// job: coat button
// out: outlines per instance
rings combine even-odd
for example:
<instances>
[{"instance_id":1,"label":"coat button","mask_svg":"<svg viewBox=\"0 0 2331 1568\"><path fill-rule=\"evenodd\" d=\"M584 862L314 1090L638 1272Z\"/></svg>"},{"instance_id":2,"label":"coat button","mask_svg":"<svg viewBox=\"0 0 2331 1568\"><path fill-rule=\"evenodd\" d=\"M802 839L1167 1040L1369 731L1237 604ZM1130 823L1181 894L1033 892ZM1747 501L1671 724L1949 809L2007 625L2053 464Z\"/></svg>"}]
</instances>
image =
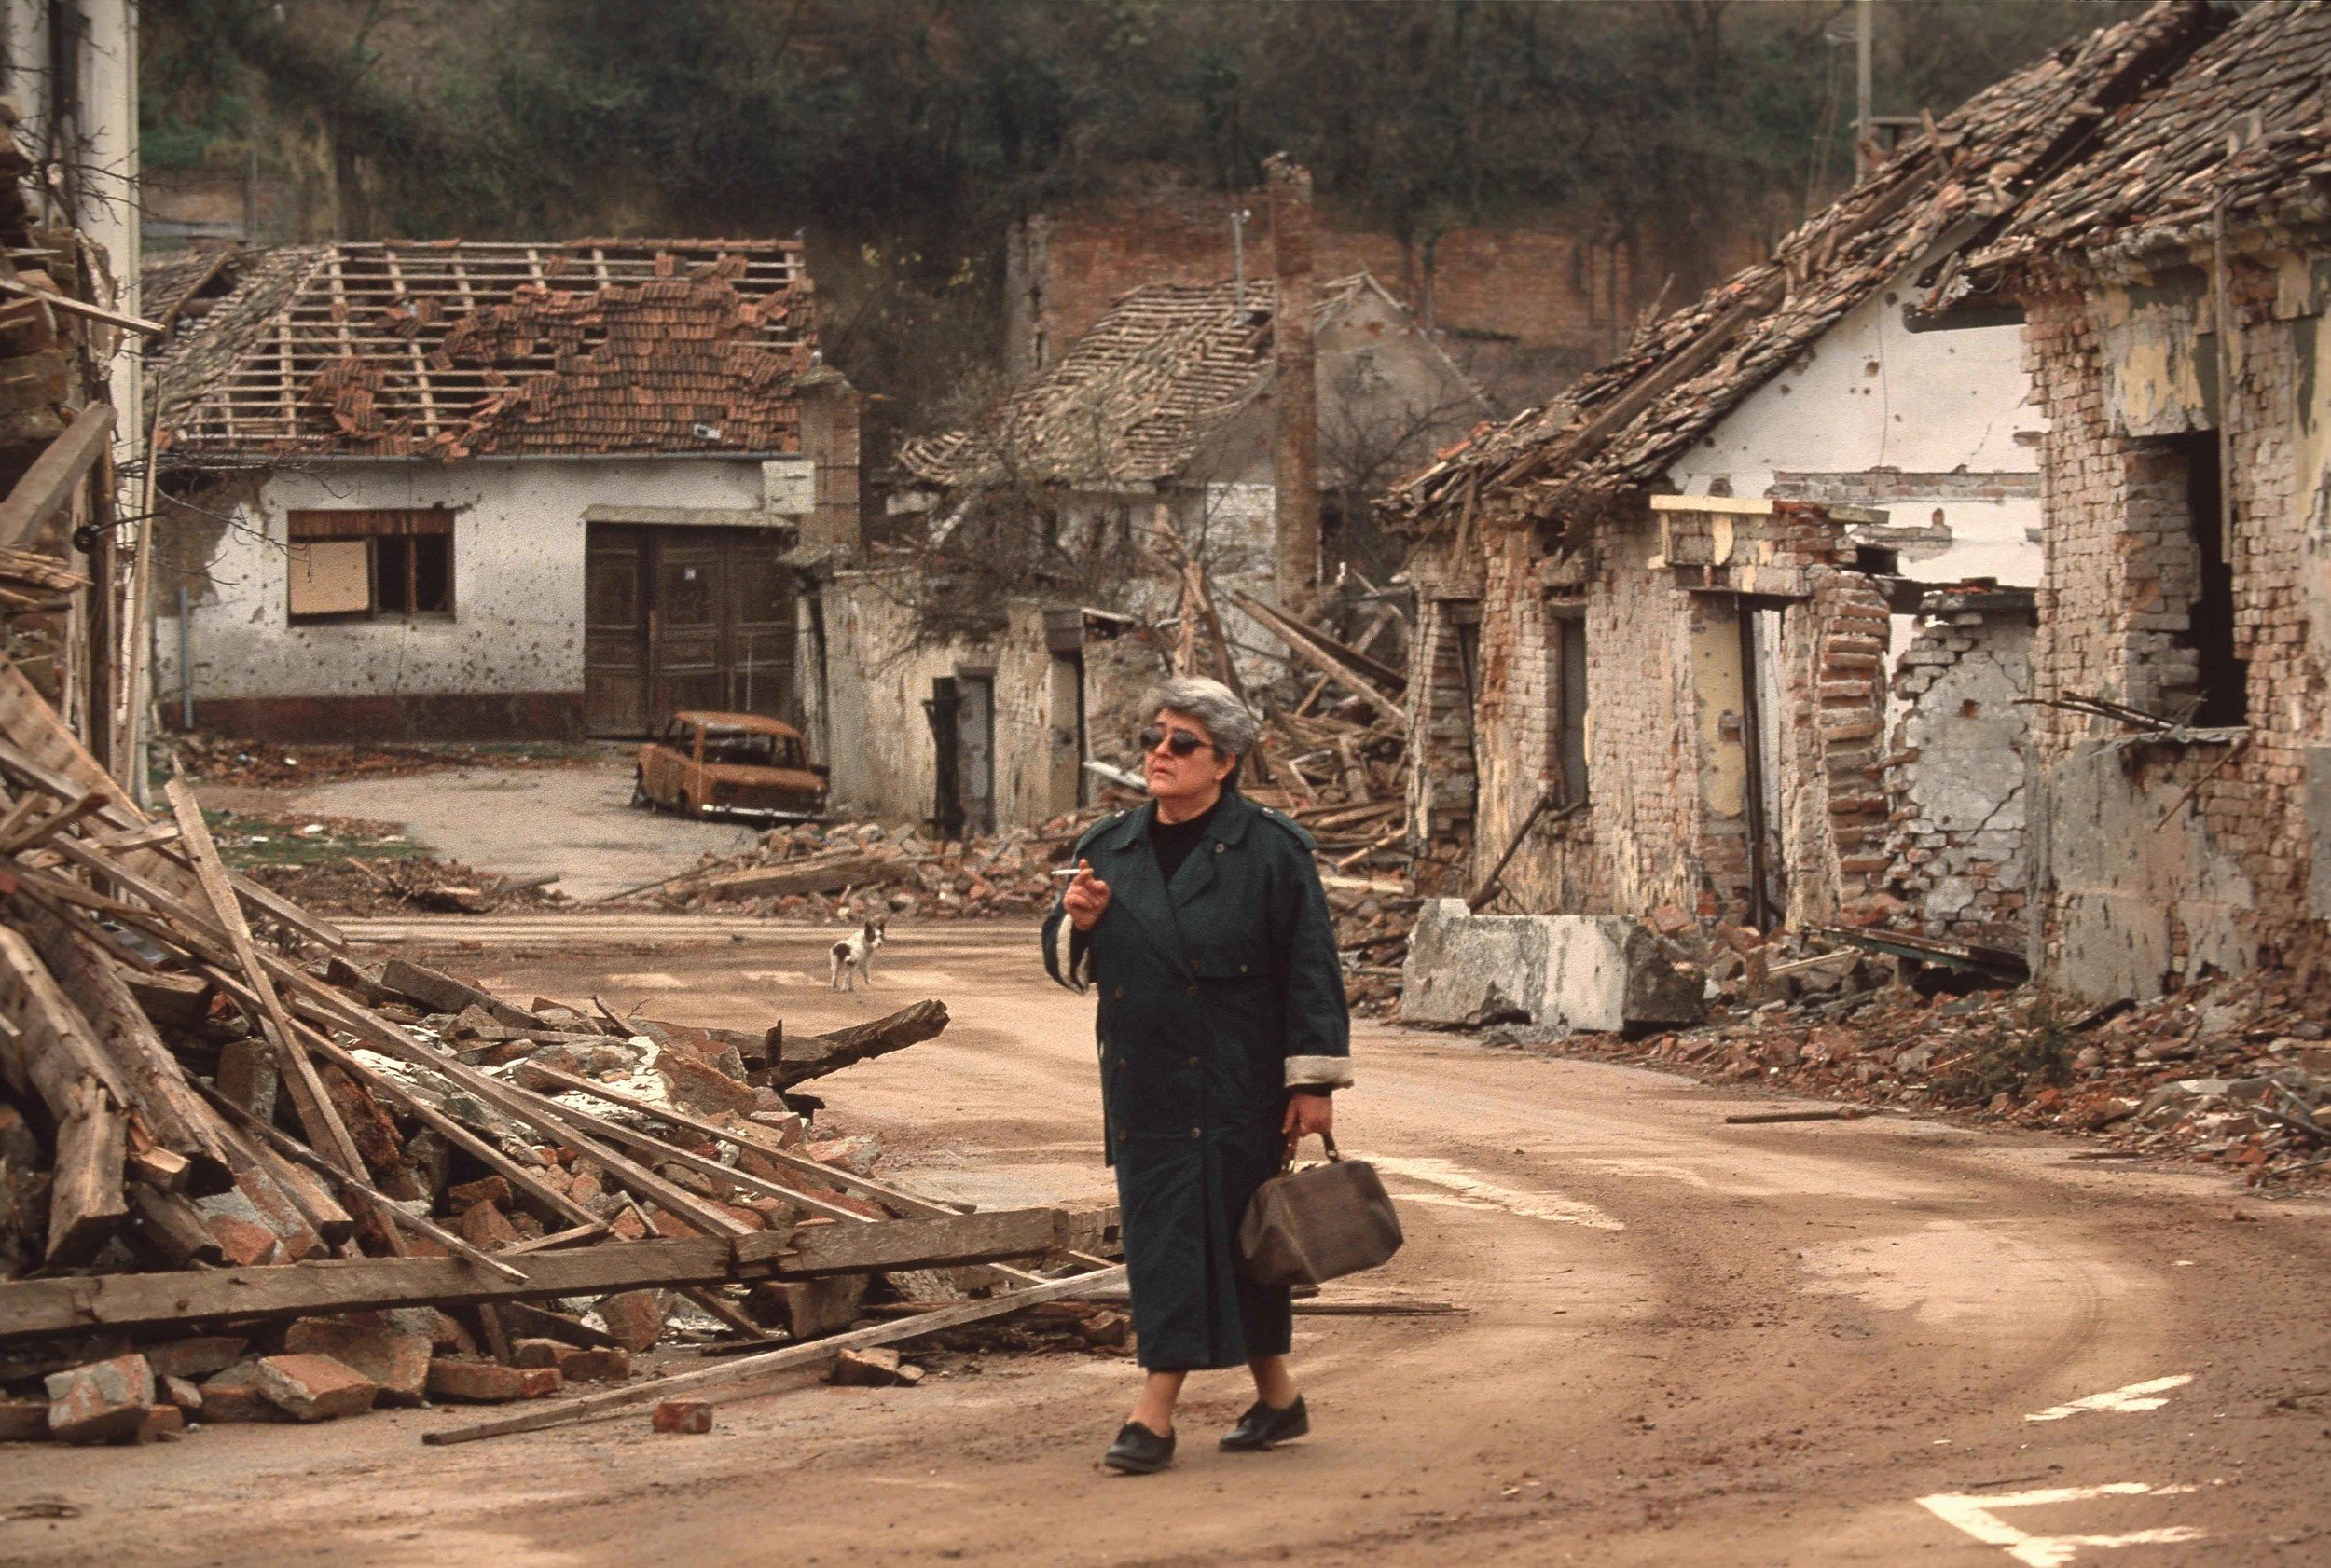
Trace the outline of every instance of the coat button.
<instances>
[{"instance_id":1,"label":"coat button","mask_svg":"<svg viewBox=\"0 0 2331 1568\"><path fill-rule=\"evenodd\" d=\"M1190 1131L1190 1137L1193 1140L1199 1139L1202 1135L1202 1129L1198 1127L1193 1127Z\"/></svg>"},{"instance_id":2,"label":"coat button","mask_svg":"<svg viewBox=\"0 0 2331 1568\"><path fill-rule=\"evenodd\" d=\"M1198 985L1193 984L1188 988L1188 994L1191 997L1195 998L1201 994Z\"/></svg>"},{"instance_id":3,"label":"coat button","mask_svg":"<svg viewBox=\"0 0 2331 1568\"><path fill-rule=\"evenodd\" d=\"M1193 1055L1188 1060L1188 1064L1191 1068L1199 1068L1202 1065L1202 1061L1200 1057Z\"/></svg>"},{"instance_id":4,"label":"coat button","mask_svg":"<svg viewBox=\"0 0 2331 1568\"><path fill-rule=\"evenodd\" d=\"M1113 992L1113 996L1114 999L1123 1000L1125 997L1125 990L1122 987L1116 987Z\"/></svg>"},{"instance_id":5,"label":"coat button","mask_svg":"<svg viewBox=\"0 0 2331 1568\"><path fill-rule=\"evenodd\" d=\"M1225 851L1227 846L1218 841L1214 846L1214 852L1219 855Z\"/></svg>"},{"instance_id":6,"label":"coat button","mask_svg":"<svg viewBox=\"0 0 2331 1568\"><path fill-rule=\"evenodd\" d=\"M1249 966L1241 964L1239 973L1246 974L1249 972Z\"/></svg>"}]
</instances>

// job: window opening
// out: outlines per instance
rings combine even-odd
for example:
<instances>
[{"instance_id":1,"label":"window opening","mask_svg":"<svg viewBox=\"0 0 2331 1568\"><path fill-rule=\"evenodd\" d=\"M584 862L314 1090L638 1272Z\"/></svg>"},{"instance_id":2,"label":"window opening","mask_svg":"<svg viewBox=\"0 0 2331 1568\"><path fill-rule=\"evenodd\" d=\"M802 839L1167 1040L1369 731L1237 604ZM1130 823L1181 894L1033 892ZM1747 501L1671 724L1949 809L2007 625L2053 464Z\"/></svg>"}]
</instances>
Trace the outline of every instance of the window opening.
<instances>
[{"instance_id":1,"label":"window opening","mask_svg":"<svg viewBox=\"0 0 2331 1568\"><path fill-rule=\"evenodd\" d=\"M1550 604L1546 640L1548 659L1545 781L1555 793L1557 806L1584 802L1588 797L1588 782L1585 723L1588 696L1584 607L1575 604Z\"/></svg>"},{"instance_id":2,"label":"window opening","mask_svg":"<svg viewBox=\"0 0 2331 1568\"><path fill-rule=\"evenodd\" d=\"M2199 727L2228 727L2247 724L2247 665L2236 653L2233 574L2228 544L2218 433L2205 430L2170 438L2170 445L2183 460L2187 524L2197 554L2199 589L2190 605L2188 640L2199 667L2193 715L2185 722Z\"/></svg>"},{"instance_id":3,"label":"window opening","mask_svg":"<svg viewBox=\"0 0 2331 1568\"><path fill-rule=\"evenodd\" d=\"M288 517L287 608L290 620L298 623L442 614L452 612L452 514L447 510L294 511Z\"/></svg>"}]
</instances>

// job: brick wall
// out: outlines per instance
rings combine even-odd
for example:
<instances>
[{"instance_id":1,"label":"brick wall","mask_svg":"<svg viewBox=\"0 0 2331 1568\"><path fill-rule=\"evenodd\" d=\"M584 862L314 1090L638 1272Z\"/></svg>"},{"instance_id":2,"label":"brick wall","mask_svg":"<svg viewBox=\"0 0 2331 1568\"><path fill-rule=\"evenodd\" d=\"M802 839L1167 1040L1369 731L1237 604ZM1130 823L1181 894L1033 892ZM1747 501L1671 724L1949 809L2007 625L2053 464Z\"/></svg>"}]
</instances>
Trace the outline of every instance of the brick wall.
<instances>
[{"instance_id":1,"label":"brick wall","mask_svg":"<svg viewBox=\"0 0 2331 1568\"><path fill-rule=\"evenodd\" d=\"M1471 746L1446 718L1448 650L1428 610L1412 666L1412 688L1433 692L1417 719L1412 826L1436 848L1461 836L1462 818L1442 801L1448 784L1462 778L1474 799L1462 886L1486 876L1559 772L1554 649L1557 609L1582 609L1587 662L1588 810L1534 827L1500 880L1517 905L1538 912L1640 913L1673 903L1706 918L1744 919L1751 889L1742 612L1742 592L1786 598L1772 675L1784 700L1772 717L1775 874L1793 918L1881 918L1885 813L1879 758L1885 606L1870 578L1834 566L1841 532L1819 507L1786 502L1767 517L1726 519L1742 562L1716 564L1715 527L1698 514L1653 514L1637 499L1579 508L1563 530L1492 516L1478 548L1480 630ZM1677 567L1670 546L1690 555L1698 539L1704 564ZM1447 572L1436 560L1419 583Z\"/></svg>"},{"instance_id":2,"label":"brick wall","mask_svg":"<svg viewBox=\"0 0 2331 1568\"><path fill-rule=\"evenodd\" d=\"M1922 608L1924 623L1897 663L1893 691L1899 710L1885 770L1892 832L1886 854L1889 888L1905 903L1920 930L2019 951L2025 945L2028 862L2026 778L2031 709L2019 704L2029 693L2034 619L2028 595L1974 593L1932 595Z\"/></svg>"},{"instance_id":3,"label":"brick wall","mask_svg":"<svg viewBox=\"0 0 2331 1568\"><path fill-rule=\"evenodd\" d=\"M2083 994L2145 993L2240 963L2321 964L2325 951L2323 873L2307 797L2324 794L2326 651L2310 635L2327 592L2307 532L2326 484L2320 345L2322 285L2306 282L2321 254L2238 260L2230 281L2236 328L2232 385L2189 422L2229 430L2234 653L2247 664L2247 731L2145 742L2131 725L2043 707L2034 733L2043 783L2042 956L2069 988ZM2042 279L2027 296L2026 361L2051 427L2043 454L2047 560L2032 662L2036 699L2096 695L2172 717L2198 679L2189 607L2199 584L2183 469L2159 434L2131 435L2128 392L2139 371L2120 338L2107 376L2103 343L2130 315L2130 290L2103 278Z\"/></svg>"},{"instance_id":4,"label":"brick wall","mask_svg":"<svg viewBox=\"0 0 2331 1568\"><path fill-rule=\"evenodd\" d=\"M1423 249L1343 222L1323 208L1315 238L1315 274L1323 281L1367 270L1420 319L1429 312L1446 346L1482 379L1538 383L1516 389L1541 397L1545 377L1565 379L1604 360L1622 347L1635 312L1644 306L1629 249L1552 223L1533 228L1453 230L1435 244L1428 275ZM1072 209L1026 221L1013 237L1007 287L1012 342L1008 360L1016 375L1049 362L1128 289L1151 282L1211 282L1233 275L1234 254L1227 196L1166 196ZM1259 195L1238 199L1253 214L1245 228L1246 273L1251 279L1270 276L1268 208Z\"/></svg>"}]
</instances>

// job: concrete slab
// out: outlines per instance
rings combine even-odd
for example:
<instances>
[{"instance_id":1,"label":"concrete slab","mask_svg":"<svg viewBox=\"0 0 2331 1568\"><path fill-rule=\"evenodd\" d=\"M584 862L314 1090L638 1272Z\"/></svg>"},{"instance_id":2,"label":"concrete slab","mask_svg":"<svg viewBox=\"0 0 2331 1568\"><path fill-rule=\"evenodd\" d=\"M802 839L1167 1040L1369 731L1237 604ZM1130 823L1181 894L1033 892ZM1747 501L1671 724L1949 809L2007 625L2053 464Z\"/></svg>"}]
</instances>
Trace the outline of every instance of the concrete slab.
<instances>
[{"instance_id":1,"label":"concrete slab","mask_svg":"<svg viewBox=\"0 0 2331 1568\"><path fill-rule=\"evenodd\" d=\"M1404 972L1402 1015L1404 1022L1449 1026L1523 1023L1592 1032L1619 1032L1632 1025L1696 1024L1704 1014L1704 975L1695 966L1676 962L1654 933L1632 917L1607 915L1482 915L1470 914L1461 900L1444 899L1426 903L1412 934Z\"/></svg>"}]
</instances>

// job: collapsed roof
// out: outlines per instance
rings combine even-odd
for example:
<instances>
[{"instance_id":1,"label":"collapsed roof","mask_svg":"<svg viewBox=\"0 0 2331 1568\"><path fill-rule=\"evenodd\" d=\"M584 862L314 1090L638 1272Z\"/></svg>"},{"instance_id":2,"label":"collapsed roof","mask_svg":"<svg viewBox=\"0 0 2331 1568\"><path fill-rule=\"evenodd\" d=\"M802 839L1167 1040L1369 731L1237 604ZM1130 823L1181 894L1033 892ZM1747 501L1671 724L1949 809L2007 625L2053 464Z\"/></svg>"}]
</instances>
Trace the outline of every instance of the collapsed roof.
<instances>
[{"instance_id":1,"label":"collapsed roof","mask_svg":"<svg viewBox=\"0 0 2331 1568\"><path fill-rule=\"evenodd\" d=\"M272 251L246 261L237 288L156 358L150 369L172 449L182 456L246 461L283 455L469 457L550 454L785 453L798 450L798 383L816 362L810 284L797 241L586 240L556 244L505 242L343 243Z\"/></svg>"},{"instance_id":2,"label":"collapsed roof","mask_svg":"<svg viewBox=\"0 0 2331 1568\"><path fill-rule=\"evenodd\" d=\"M1083 486L1157 483L1183 471L1208 439L1264 388L1272 371L1275 282L1263 279L1205 284L1151 283L1127 292L1055 362L1007 395L979 428L910 440L900 448L899 461L909 475L949 488L1008 483ZM1391 298L1364 272L1323 286L1316 310L1322 322L1366 294Z\"/></svg>"},{"instance_id":3,"label":"collapsed roof","mask_svg":"<svg viewBox=\"0 0 2331 1568\"><path fill-rule=\"evenodd\" d=\"M2065 46L1982 92L1902 145L1836 202L1783 240L1771 259L1749 268L1641 332L1621 356L1574 383L1562 400L1476 433L1387 497L1390 515L1418 532L1435 529L1474 500L1522 516L1545 516L1567 491L1647 487L1730 411L1779 373L1844 315L1955 235L2005 215L2092 144L2095 134L2210 35L2219 21L2203 0L2163 0L2142 15Z\"/></svg>"},{"instance_id":4,"label":"collapsed roof","mask_svg":"<svg viewBox=\"0 0 2331 1568\"><path fill-rule=\"evenodd\" d=\"M2133 256L2211 241L2222 217L2230 232L2323 225L2331 215L2331 7L2321 0L2281 0L2249 8L2114 126L2094 149L2024 201L2010 225L1966 262L1968 274L1979 277L2056 250L2100 257L2108 253Z\"/></svg>"}]
</instances>

